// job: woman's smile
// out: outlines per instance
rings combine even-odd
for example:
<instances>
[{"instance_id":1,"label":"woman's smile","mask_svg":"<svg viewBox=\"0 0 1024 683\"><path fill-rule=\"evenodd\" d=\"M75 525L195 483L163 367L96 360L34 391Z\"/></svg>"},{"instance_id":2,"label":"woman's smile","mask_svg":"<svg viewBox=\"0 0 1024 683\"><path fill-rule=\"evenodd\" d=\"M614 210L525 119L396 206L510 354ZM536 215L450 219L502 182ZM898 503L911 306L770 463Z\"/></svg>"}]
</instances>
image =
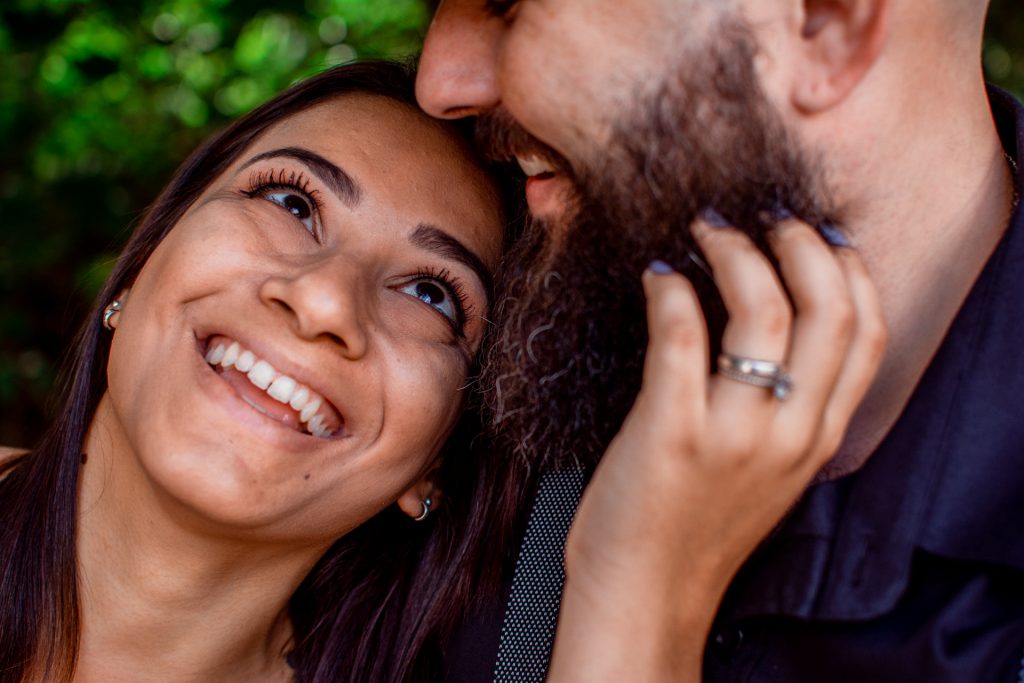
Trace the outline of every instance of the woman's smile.
<instances>
[{"instance_id":1,"label":"woman's smile","mask_svg":"<svg viewBox=\"0 0 1024 683\"><path fill-rule=\"evenodd\" d=\"M283 360L283 354L273 352L263 344L234 341L235 337L219 335L202 338L195 337L192 354L195 371L192 381L185 375L181 379L192 384L197 390L190 406L182 406L198 424L186 429L197 434L208 431L220 440L251 443L249 450L270 448L276 451L294 455L313 454L318 444L327 444L350 436L342 410L316 390L295 377L315 377L310 371L296 372L293 364ZM285 380L292 379L297 386L288 400L295 398L298 405L304 396L306 401L299 410L272 397L267 391L279 377ZM227 347L238 344L238 351L232 367L224 367L224 357L217 364L211 361L218 346L224 346L223 356L227 357ZM272 379L266 390L252 380L262 384L268 371ZM287 368L291 374L286 374L277 369L274 363ZM248 372L241 372L240 368L250 367ZM210 340L218 342L210 347ZM304 410L308 415L302 420ZM280 385L274 393L280 393Z\"/></svg>"},{"instance_id":2,"label":"woman's smile","mask_svg":"<svg viewBox=\"0 0 1024 683\"><path fill-rule=\"evenodd\" d=\"M485 332L489 274L501 250L500 216L492 185L476 169L462 167L463 152L439 126L412 109L377 99L355 96L312 107L272 127L214 180L155 249L126 294L108 366L112 406L125 431L124 452L133 454L147 479L186 508L219 525L266 525L266 533L336 538L419 484L457 420L471 359ZM340 125L352 134L323 135Z\"/></svg>"},{"instance_id":3,"label":"woman's smile","mask_svg":"<svg viewBox=\"0 0 1024 683\"><path fill-rule=\"evenodd\" d=\"M261 414L303 433L324 439L343 435L344 419L336 407L319 392L309 386L316 373L309 371L292 374L302 377L304 381L279 371L272 364L230 337L216 334L205 341L205 360L238 394L240 398Z\"/></svg>"}]
</instances>

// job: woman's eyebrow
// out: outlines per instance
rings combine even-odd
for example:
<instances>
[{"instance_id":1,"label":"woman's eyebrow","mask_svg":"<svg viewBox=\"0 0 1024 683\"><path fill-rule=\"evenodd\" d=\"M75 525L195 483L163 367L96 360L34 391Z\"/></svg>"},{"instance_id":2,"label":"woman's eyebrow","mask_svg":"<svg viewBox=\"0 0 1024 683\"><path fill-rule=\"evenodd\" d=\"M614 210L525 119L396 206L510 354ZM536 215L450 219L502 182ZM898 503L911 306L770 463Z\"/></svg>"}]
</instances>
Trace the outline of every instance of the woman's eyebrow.
<instances>
[{"instance_id":1,"label":"woman's eyebrow","mask_svg":"<svg viewBox=\"0 0 1024 683\"><path fill-rule=\"evenodd\" d=\"M240 169L241 170L259 161L272 158L282 157L294 159L304 164L342 200L348 207L355 207L361 200L362 190L358 183L340 167L315 152L299 147L286 147L263 152L249 159Z\"/></svg>"},{"instance_id":2,"label":"woman's eyebrow","mask_svg":"<svg viewBox=\"0 0 1024 683\"><path fill-rule=\"evenodd\" d=\"M491 271L484 263L481 258L457 239L440 228L430 224L420 223L410 235L409 240L413 245L432 252L444 258L456 261L470 268L481 281L490 300L493 289L493 277Z\"/></svg>"}]
</instances>

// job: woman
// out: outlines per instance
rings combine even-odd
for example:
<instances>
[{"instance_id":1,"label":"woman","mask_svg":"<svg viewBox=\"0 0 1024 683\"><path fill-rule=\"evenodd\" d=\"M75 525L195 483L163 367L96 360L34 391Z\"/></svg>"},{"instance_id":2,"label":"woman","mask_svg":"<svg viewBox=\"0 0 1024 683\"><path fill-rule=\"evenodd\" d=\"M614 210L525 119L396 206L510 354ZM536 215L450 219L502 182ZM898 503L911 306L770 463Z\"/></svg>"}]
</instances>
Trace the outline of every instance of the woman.
<instances>
[{"instance_id":1,"label":"woman","mask_svg":"<svg viewBox=\"0 0 1024 683\"><path fill-rule=\"evenodd\" d=\"M414 109L411 77L402 67L372 63L331 70L281 94L208 142L182 167L126 248L84 330L61 417L33 454L8 464L0 487L0 679L9 682L147 680L407 681L437 679L436 649L476 591L492 575L529 467L513 458L470 456L470 449L453 445L438 457L460 418L462 391L484 336L491 270L503 252L500 194L452 130ZM684 637L699 645L727 579L787 503L835 448L830 438L779 458L777 444L761 440L740 453L726 448L740 409L768 410L763 392L716 400L715 411L696 405L672 415L725 416L711 429L658 415L651 395L674 397L679 381L700 378L685 394L702 402L706 345L699 335L676 334L682 321L700 329L699 307L680 277L657 264L645 275L652 338L647 364L652 379L607 453L581 506L567 549L568 593L563 604L551 680L579 680L667 642L659 651L673 653ZM800 435L840 435L876 363L846 361L851 380L809 370L827 388L847 386L842 410L821 430L823 398L800 402L812 428L795 430ZM766 263L749 263L753 250L697 233L713 267L727 254L747 253L744 268L719 269L719 284L728 292L740 273L761 272L775 297L785 296ZM809 246L807 226L790 226L776 247L784 271L799 256L832 266L833 281L844 277L823 243ZM647 543L648 520L663 518L670 502L679 513L669 517L681 540L674 545ZM659 620L639 604L688 604L693 620ZM769 501L749 504L779 468L787 475ZM811 337L843 342L841 348L878 346L819 329ZM785 277L799 300L802 291L843 289ZM637 591L635 569L667 578ZM694 587L690 594L667 599L654 585ZM678 493L672 501L647 495L657 481ZM869 322L872 295L851 296ZM665 451L684 444L687 458L664 459ZM699 676L699 655L683 666Z\"/></svg>"},{"instance_id":2,"label":"woman","mask_svg":"<svg viewBox=\"0 0 1024 683\"><path fill-rule=\"evenodd\" d=\"M486 469L467 461L468 448L451 448L439 456L461 416L464 389L485 331L491 275L505 238L499 191L451 126L434 121L414 107L412 75L401 65L366 63L332 69L291 88L212 138L182 166L128 243L82 332L59 419L32 454L6 463L1 489L0 679L5 681L233 680L366 681L430 678L436 640L464 605L482 556L485 513L468 511L469 492Z\"/></svg>"}]
</instances>

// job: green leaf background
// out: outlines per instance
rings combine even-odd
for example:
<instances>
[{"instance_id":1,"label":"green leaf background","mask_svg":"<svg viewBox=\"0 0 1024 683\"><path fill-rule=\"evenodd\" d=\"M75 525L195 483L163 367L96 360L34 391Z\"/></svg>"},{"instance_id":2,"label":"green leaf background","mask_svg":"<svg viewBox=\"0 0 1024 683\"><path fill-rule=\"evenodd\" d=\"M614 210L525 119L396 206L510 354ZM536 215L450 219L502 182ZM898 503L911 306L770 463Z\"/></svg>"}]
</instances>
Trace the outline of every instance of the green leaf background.
<instances>
[{"instance_id":1,"label":"green leaf background","mask_svg":"<svg viewBox=\"0 0 1024 683\"><path fill-rule=\"evenodd\" d=\"M57 366L71 336L108 273L116 253L136 221L184 156L211 132L301 77L331 65L362 57L405 57L418 52L431 14L431 0L233 0L144 0L136 3L111 0L9 0L0 7L0 235L0 445L30 445L39 434L56 397L50 397ZM994 0L984 52L985 70L994 81L1024 96L1024 11L1017 0Z\"/></svg>"}]
</instances>

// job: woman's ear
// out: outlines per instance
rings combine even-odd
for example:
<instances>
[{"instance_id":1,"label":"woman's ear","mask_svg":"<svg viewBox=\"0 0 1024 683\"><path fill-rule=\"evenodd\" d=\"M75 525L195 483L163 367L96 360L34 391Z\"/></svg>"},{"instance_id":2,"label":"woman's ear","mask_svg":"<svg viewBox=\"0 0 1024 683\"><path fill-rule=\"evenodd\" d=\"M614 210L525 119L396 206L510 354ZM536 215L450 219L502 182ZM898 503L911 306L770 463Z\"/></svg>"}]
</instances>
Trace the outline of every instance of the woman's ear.
<instances>
[{"instance_id":1,"label":"woman's ear","mask_svg":"<svg viewBox=\"0 0 1024 683\"><path fill-rule=\"evenodd\" d=\"M112 331L117 327L120 317L120 313L123 309L131 288L124 288L108 305L104 311L102 322L106 329Z\"/></svg>"},{"instance_id":2,"label":"woman's ear","mask_svg":"<svg viewBox=\"0 0 1024 683\"><path fill-rule=\"evenodd\" d=\"M816 113L829 109L844 100L874 65L882 51L889 33L889 16L891 0L802 0L803 13L800 39L801 51L800 60L791 89L791 102L796 109L805 113Z\"/></svg>"},{"instance_id":3,"label":"woman's ear","mask_svg":"<svg viewBox=\"0 0 1024 683\"><path fill-rule=\"evenodd\" d=\"M440 464L438 464L416 482L398 498L397 503L400 509L408 516L417 521L423 521L439 509L443 499L443 494L436 480Z\"/></svg>"}]
</instances>

